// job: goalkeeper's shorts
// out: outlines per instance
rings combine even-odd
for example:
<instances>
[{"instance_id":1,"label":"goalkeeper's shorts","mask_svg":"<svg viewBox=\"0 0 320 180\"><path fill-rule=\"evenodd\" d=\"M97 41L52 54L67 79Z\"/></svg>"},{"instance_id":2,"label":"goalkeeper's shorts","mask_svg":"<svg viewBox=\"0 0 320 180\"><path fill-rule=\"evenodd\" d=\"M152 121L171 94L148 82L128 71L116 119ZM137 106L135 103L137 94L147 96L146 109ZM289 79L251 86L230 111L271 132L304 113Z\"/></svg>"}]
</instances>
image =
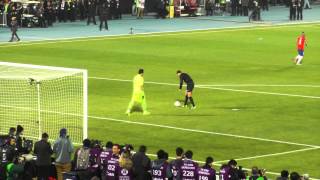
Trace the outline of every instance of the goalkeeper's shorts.
<instances>
[{"instance_id":1,"label":"goalkeeper's shorts","mask_svg":"<svg viewBox=\"0 0 320 180\"><path fill-rule=\"evenodd\" d=\"M142 103L143 99L145 98L145 94L144 91L139 91L141 92L134 92L133 95L133 100L137 103Z\"/></svg>"}]
</instances>

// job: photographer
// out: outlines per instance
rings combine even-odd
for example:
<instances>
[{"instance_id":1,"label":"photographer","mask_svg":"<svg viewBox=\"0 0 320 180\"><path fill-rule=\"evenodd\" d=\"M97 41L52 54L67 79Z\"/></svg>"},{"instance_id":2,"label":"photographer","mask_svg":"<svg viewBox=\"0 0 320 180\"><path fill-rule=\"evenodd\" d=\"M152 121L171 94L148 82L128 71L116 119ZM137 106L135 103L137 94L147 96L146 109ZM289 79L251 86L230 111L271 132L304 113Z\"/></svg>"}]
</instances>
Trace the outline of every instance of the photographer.
<instances>
[{"instance_id":1,"label":"photographer","mask_svg":"<svg viewBox=\"0 0 320 180\"><path fill-rule=\"evenodd\" d=\"M23 145L23 141L22 137L24 129L21 125L17 125L16 132L16 147L19 154L22 154L24 152Z\"/></svg>"},{"instance_id":2,"label":"photographer","mask_svg":"<svg viewBox=\"0 0 320 180\"><path fill-rule=\"evenodd\" d=\"M48 135L47 133L43 133L42 135L42 139L39 141L35 143L34 149L34 153L37 157L36 163L37 167L37 174L38 180L46 180L48 179L50 175L51 163L51 156L53 153L53 151L49 142L48 141Z\"/></svg>"},{"instance_id":3,"label":"photographer","mask_svg":"<svg viewBox=\"0 0 320 180\"><path fill-rule=\"evenodd\" d=\"M16 128L12 127L9 129L9 133L8 134L10 138L15 138Z\"/></svg>"},{"instance_id":4,"label":"photographer","mask_svg":"<svg viewBox=\"0 0 320 180\"><path fill-rule=\"evenodd\" d=\"M8 164L6 166L7 180L18 180L23 179L23 175L24 169L23 159L18 159L14 154L10 154L7 156L8 160Z\"/></svg>"}]
</instances>

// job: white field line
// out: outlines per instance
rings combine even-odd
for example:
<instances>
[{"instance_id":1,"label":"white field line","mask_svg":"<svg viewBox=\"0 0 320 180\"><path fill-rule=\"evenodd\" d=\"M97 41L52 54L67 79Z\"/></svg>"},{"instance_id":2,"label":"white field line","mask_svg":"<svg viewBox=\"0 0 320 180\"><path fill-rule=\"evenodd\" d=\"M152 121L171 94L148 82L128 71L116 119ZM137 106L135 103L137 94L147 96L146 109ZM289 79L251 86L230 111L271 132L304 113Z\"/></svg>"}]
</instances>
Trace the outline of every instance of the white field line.
<instances>
[{"instance_id":1,"label":"white field line","mask_svg":"<svg viewBox=\"0 0 320 180\"><path fill-rule=\"evenodd\" d=\"M315 148L311 147L313 148L307 148L295 150L283 152L277 153L268 154L255 156L240 158L234 159L238 161L239 161L255 159L268 157L277 156L285 155L295 153L308 151L320 149L320 147L313 147ZM216 163L224 163L230 161L228 160L224 160L220 161L216 161Z\"/></svg>"},{"instance_id":2,"label":"white field line","mask_svg":"<svg viewBox=\"0 0 320 180\"><path fill-rule=\"evenodd\" d=\"M176 35L191 34L195 34L217 32L224 32L243 31L256 30L263 29L261 30L268 29L288 27L295 25L300 25L300 27L304 26L308 27L309 26L313 26L318 23L320 23L320 21L309 21L311 22L288 23L284 23L273 25L266 25L246 26L234 27L212 28L196 29L188 30L166 31L158 32L138 33L133 35L131 34L104 35L100 36L87 36L83 37L63 38L57 38L53 39L49 38L41 40L23 41L27 43L20 42L18 43L10 43L6 42L0 43L0 48L7 47L25 46L36 45L48 44L61 43L80 42L95 41L99 41L108 39L112 40L113 39L124 39L135 38L154 37L163 36Z\"/></svg>"},{"instance_id":3,"label":"white field line","mask_svg":"<svg viewBox=\"0 0 320 180\"><path fill-rule=\"evenodd\" d=\"M257 94L274 95L280 96L297 97L303 98L316 99L320 99L320 97L318 96L311 96L305 95L293 94L281 93L277 93L261 91L244 90L235 89L225 88L218 88L210 87L206 87L202 86L204 87L197 87L199 88L208 89L217 90L226 91L239 92L250 93Z\"/></svg>"},{"instance_id":4,"label":"white field line","mask_svg":"<svg viewBox=\"0 0 320 180\"><path fill-rule=\"evenodd\" d=\"M320 97L318 96L312 96L295 94L279 93L268 92L262 91L244 90L235 89L227 88L212 87L202 86L198 86L196 85L197 88L206 89L219 90L224 91L241 92L246 93L261 94L272 95L281 96L296 97L314 99L320 99ZM107 80L110 81L129 82L132 82L132 80L117 79L100 77L89 77L89 79ZM144 83L147 84L153 84L160 85L177 86L178 88L178 84L170 83L158 82L148 81Z\"/></svg>"},{"instance_id":5,"label":"white field line","mask_svg":"<svg viewBox=\"0 0 320 180\"><path fill-rule=\"evenodd\" d=\"M312 148L320 148L320 146L318 145L312 145L300 143L291 142L279 140L274 140L270 139L253 137L240 135L231 134L215 132L202 130L193 129L177 127L173 126L163 125L158 124L148 123L133 121L119 119L104 117L92 116L88 116L89 118L102 120L106 120L111 121L124 123L131 124L135 124L145 126L155 127L167 129L179 130L181 131L198 133L215 135L222 136L237 138L242 139L256 140L259 141L270 142L275 143L292 145L301 146Z\"/></svg>"},{"instance_id":6,"label":"white field line","mask_svg":"<svg viewBox=\"0 0 320 180\"><path fill-rule=\"evenodd\" d=\"M197 85L197 87L297 87L314 88L320 88L320 85L316 85L300 84L212 84L208 85L202 84L204 85Z\"/></svg>"},{"instance_id":7,"label":"white field line","mask_svg":"<svg viewBox=\"0 0 320 180\"><path fill-rule=\"evenodd\" d=\"M261 141L270 142L275 143L292 145L301 146L312 148L320 148L320 146L318 145L314 145L299 143L277 140L262 138L253 137L240 135L230 134L225 133L215 132L200 130L185 128L171 126L158 124L148 123L139 122L112 118L95 116L90 116L89 114L88 118L103 120L118 122L130 124L135 124L145 126L156 127L161 128L178 130L182 131L199 133L215 135L230 137L243 139L247 139ZM82 115L72 113L68 113L58 112L46 110L41 110L41 112L51 113L64 115L82 117ZM16 108L24 110L32 110L37 111L37 109L33 109L28 107L17 107L13 106L3 105L0 104L0 107L9 108Z\"/></svg>"}]
</instances>

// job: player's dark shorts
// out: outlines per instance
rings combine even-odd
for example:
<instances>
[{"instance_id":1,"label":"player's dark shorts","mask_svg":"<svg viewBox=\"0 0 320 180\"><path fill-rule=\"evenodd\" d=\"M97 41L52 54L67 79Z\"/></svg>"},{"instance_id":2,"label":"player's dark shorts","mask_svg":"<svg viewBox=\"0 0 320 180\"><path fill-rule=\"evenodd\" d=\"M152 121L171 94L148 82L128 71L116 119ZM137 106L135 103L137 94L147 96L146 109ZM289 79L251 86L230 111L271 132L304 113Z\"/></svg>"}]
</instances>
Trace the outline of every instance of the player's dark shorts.
<instances>
[{"instance_id":1,"label":"player's dark shorts","mask_svg":"<svg viewBox=\"0 0 320 180\"><path fill-rule=\"evenodd\" d=\"M298 53L300 56L304 56L304 50L298 49Z\"/></svg>"},{"instance_id":2,"label":"player's dark shorts","mask_svg":"<svg viewBox=\"0 0 320 180\"><path fill-rule=\"evenodd\" d=\"M192 92L194 88L194 84L187 84L187 92Z\"/></svg>"}]
</instances>

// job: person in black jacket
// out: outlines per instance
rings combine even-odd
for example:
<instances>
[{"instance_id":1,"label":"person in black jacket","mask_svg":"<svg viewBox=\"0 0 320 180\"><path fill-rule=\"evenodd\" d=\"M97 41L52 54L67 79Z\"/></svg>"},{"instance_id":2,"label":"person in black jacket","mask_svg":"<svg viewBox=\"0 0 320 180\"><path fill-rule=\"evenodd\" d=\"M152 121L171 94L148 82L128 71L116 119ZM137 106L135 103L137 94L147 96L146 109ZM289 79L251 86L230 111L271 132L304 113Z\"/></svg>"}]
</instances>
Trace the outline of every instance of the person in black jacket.
<instances>
[{"instance_id":1,"label":"person in black jacket","mask_svg":"<svg viewBox=\"0 0 320 180\"><path fill-rule=\"evenodd\" d=\"M140 146L139 150L137 153L133 155L132 159L133 163L133 167L134 179L137 180L151 180L150 172L149 174L148 172L151 168L151 162L150 158L146 155L146 150L147 150L146 146L142 146L144 145Z\"/></svg>"},{"instance_id":2,"label":"person in black jacket","mask_svg":"<svg viewBox=\"0 0 320 180\"><path fill-rule=\"evenodd\" d=\"M295 0L291 0L290 5L290 20L296 20L296 16L297 6L297 1Z\"/></svg>"},{"instance_id":3,"label":"person in black jacket","mask_svg":"<svg viewBox=\"0 0 320 180\"><path fill-rule=\"evenodd\" d=\"M39 141L35 143L34 149L34 153L37 157L36 163L37 167L37 174L38 180L46 180L48 179L50 175L51 163L51 156L53 153L53 151L49 142L48 143L48 138L49 138L47 133L43 133L42 135L42 139Z\"/></svg>"},{"instance_id":4,"label":"person in black jacket","mask_svg":"<svg viewBox=\"0 0 320 180\"><path fill-rule=\"evenodd\" d=\"M302 0L297 0L297 20L303 20L303 7L304 1Z\"/></svg>"},{"instance_id":5,"label":"person in black jacket","mask_svg":"<svg viewBox=\"0 0 320 180\"><path fill-rule=\"evenodd\" d=\"M95 21L96 11L96 4L94 0L89 0L88 3L88 16L87 25L91 25L90 24L92 18L94 25L96 25L96 19Z\"/></svg>"},{"instance_id":6,"label":"person in black jacket","mask_svg":"<svg viewBox=\"0 0 320 180\"><path fill-rule=\"evenodd\" d=\"M20 125L17 125L16 132L16 147L19 154L22 154L24 150L23 147L23 140L21 136L23 135L24 128ZM17 25L13 25L13 22L16 21L14 17L12 20L12 28L11 26L12 32L12 37L11 41L13 40L14 34L15 34L18 39L19 42L20 40L16 33L17 29ZM16 26L15 28L13 27Z\"/></svg>"},{"instance_id":7,"label":"person in black jacket","mask_svg":"<svg viewBox=\"0 0 320 180\"><path fill-rule=\"evenodd\" d=\"M99 13L100 27L100 31L102 31L103 27L103 22L105 25L105 29L108 30L108 21L107 23L109 10L107 3L108 2L104 2L103 4L99 6Z\"/></svg>"}]
</instances>

